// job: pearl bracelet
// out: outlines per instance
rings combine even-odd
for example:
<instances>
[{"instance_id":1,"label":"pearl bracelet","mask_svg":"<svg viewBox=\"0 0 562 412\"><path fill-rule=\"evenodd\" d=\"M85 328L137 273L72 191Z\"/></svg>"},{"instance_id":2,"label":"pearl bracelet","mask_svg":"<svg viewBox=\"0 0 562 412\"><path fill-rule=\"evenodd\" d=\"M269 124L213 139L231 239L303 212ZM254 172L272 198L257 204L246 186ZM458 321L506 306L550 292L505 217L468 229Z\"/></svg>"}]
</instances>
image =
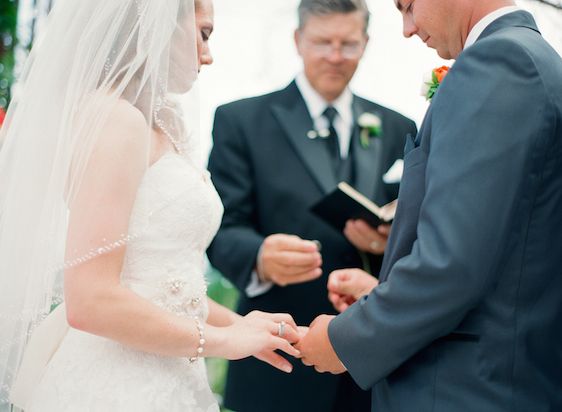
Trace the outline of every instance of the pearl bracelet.
<instances>
[{"instance_id":1,"label":"pearl bracelet","mask_svg":"<svg viewBox=\"0 0 562 412\"><path fill-rule=\"evenodd\" d=\"M204 335L204 330L203 325L199 318L195 317L194 318L199 335L199 339L198 346L196 356L188 358L189 362L189 363L193 363L197 361L203 353L204 349L205 340Z\"/></svg>"}]
</instances>

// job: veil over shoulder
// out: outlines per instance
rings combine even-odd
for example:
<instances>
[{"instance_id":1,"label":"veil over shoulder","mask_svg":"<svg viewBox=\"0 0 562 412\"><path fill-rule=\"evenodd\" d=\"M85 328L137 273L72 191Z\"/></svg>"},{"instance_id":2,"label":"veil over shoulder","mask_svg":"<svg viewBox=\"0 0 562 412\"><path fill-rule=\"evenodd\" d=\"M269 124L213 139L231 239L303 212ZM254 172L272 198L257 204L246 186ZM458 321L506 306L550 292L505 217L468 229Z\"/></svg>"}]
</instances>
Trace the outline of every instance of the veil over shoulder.
<instances>
[{"instance_id":1,"label":"veil over shoulder","mask_svg":"<svg viewBox=\"0 0 562 412\"><path fill-rule=\"evenodd\" d=\"M124 246L151 226L150 212L132 230L129 226L129 218L142 177L155 160L154 153L158 153L156 134L168 138L180 156L190 144L190 122L186 122L172 96L193 94L192 87L198 73L194 0L57 0L44 33L31 52L19 83L18 92L10 106L0 138L0 411L9 408L9 393L31 334L62 300L62 280L64 271ZM154 212L167 207L166 202L154 202ZM196 120L199 113L190 113L190 120Z\"/></svg>"}]
</instances>

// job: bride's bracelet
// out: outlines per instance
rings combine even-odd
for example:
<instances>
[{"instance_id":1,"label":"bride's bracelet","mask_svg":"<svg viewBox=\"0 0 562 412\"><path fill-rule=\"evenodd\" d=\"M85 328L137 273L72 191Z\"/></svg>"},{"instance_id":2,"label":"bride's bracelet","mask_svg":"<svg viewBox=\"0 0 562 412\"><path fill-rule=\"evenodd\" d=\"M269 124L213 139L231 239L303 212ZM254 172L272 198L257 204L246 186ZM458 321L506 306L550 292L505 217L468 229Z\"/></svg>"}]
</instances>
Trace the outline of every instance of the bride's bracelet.
<instances>
[{"instance_id":1,"label":"bride's bracelet","mask_svg":"<svg viewBox=\"0 0 562 412\"><path fill-rule=\"evenodd\" d=\"M187 358L191 364L192 363L196 362L202 354L204 350L205 339L204 336L204 330L203 325L199 318L198 317L194 317L194 318L198 332L199 338L196 356Z\"/></svg>"}]
</instances>

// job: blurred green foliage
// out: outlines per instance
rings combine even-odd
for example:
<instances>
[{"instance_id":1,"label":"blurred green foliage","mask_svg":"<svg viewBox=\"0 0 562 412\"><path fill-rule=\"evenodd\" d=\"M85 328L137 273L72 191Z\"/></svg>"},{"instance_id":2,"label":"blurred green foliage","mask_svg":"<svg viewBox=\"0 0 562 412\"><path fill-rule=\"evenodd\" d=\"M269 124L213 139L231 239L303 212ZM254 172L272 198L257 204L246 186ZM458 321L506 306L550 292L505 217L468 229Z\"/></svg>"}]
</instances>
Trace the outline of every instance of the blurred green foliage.
<instances>
[{"instance_id":1,"label":"blurred green foliage","mask_svg":"<svg viewBox=\"0 0 562 412\"><path fill-rule=\"evenodd\" d=\"M7 108L11 97L10 92L11 86L13 82L13 71L15 59L14 56L14 48L16 44L16 36L18 5L18 0L0 0L0 107Z\"/></svg>"},{"instance_id":2,"label":"blurred green foliage","mask_svg":"<svg viewBox=\"0 0 562 412\"><path fill-rule=\"evenodd\" d=\"M215 301L233 310L235 310L238 299L238 292L234 286L220 274L217 270L210 268L207 274L207 279L209 283L208 290L209 297ZM218 397L221 404L224 393L226 377L228 367L228 363L225 359L207 358L208 379L212 390ZM225 409L220 409L224 412L229 412Z\"/></svg>"}]
</instances>

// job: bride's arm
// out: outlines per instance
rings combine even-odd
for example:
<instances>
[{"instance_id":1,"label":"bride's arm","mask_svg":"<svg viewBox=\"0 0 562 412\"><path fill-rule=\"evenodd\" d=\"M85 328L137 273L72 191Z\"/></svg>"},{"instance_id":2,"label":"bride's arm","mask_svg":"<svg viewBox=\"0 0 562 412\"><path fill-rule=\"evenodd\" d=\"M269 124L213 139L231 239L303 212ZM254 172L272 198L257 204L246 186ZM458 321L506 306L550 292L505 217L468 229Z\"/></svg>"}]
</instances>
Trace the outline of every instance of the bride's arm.
<instances>
[{"instance_id":1,"label":"bride's arm","mask_svg":"<svg viewBox=\"0 0 562 412\"><path fill-rule=\"evenodd\" d=\"M196 323L193 319L174 315L158 307L119 284L119 276L123 252L119 251L95 259L65 274L65 292L67 308L67 319L71 327L114 340L138 350L167 356L186 357L195 356L200 338ZM300 356L299 352L289 344L298 341L299 337L292 319L288 314L269 314L254 312L245 317L237 316L235 321L228 326L214 326L208 323L204 327L205 342L202 356L224 358L232 360L241 359L252 355L286 372L291 372L291 364L273 351L279 349L293 356ZM286 322L285 339L275 336L281 321Z\"/></svg>"},{"instance_id":2,"label":"bride's arm","mask_svg":"<svg viewBox=\"0 0 562 412\"><path fill-rule=\"evenodd\" d=\"M240 315L223 306L207 297L209 309L209 316L207 320L207 323L214 326L221 327L232 325L235 321L240 319L242 317Z\"/></svg>"},{"instance_id":3,"label":"bride's arm","mask_svg":"<svg viewBox=\"0 0 562 412\"><path fill-rule=\"evenodd\" d=\"M68 322L71 327L114 340L136 349L152 353L169 356L188 357L195 356L200 338L196 323L193 319L177 316L142 298L120 284L120 276L125 254L125 246L100 255L65 271L64 287ZM67 245L67 258L72 259L74 250L89 250L120 233L127 233L129 221L137 190L146 170L147 156L147 128L141 115L125 103L120 103L111 115L103 135L96 144L78 190L71 204ZM299 354L287 341L275 335L278 323L283 320L289 325L295 325L289 315L252 314L224 327L204 325L205 340L203 356L237 359L255 355L277 367L285 368L288 364L273 351L279 349L293 355ZM298 340L298 333L288 326L285 337L292 341Z\"/></svg>"}]
</instances>

